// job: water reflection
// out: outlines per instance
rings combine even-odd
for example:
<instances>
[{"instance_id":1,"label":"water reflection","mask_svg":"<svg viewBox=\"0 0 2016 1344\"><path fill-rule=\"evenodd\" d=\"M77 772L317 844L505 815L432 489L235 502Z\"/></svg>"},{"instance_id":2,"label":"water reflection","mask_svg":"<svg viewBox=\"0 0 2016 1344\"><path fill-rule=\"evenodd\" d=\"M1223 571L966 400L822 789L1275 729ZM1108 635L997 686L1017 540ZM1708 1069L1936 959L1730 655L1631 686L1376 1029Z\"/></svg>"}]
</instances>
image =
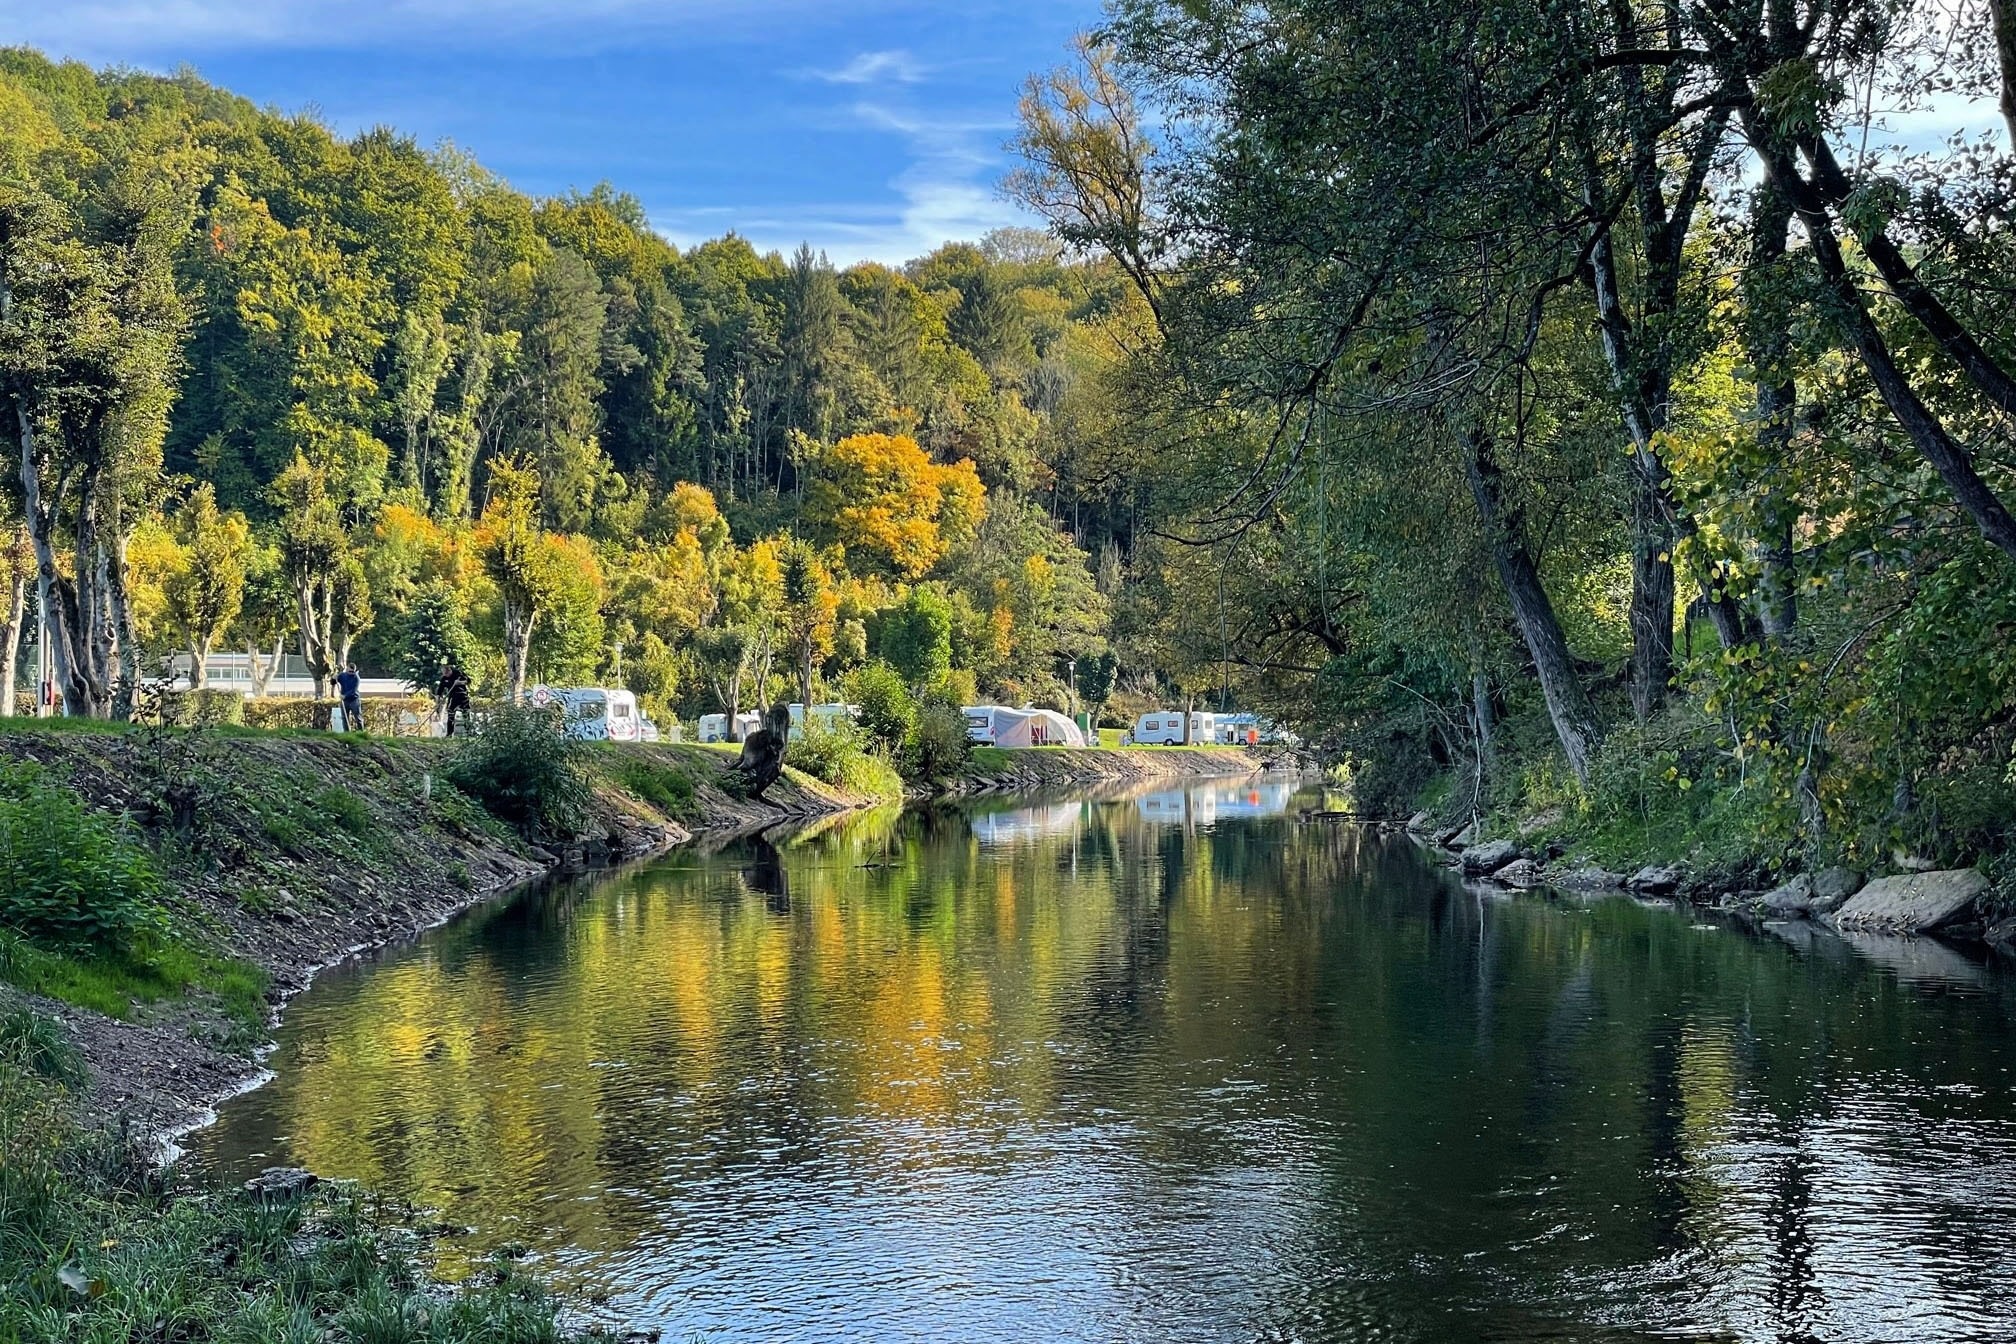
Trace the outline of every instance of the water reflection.
<instances>
[{"instance_id":1,"label":"water reflection","mask_svg":"<svg viewBox=\"0 0 2016 1344\"><path fill-rule=\"evenodd\" d=\"M234 1104L198 1149L225 1172L292 1160L401 1192L479 1230L456 1255L521 1241L622 1318L725 1341L840 1340L2004 1340L2016 1336L2016 1116L2006 983L1956 954L1899 964L1896 949L1747 937L1631 900L1484 899L1361 829L1298 821L1291 785L880 814L814 834L684 853L642 872L545 893L324 981L289 1012L273 1085Z\"/></svg>"}]
</instances>

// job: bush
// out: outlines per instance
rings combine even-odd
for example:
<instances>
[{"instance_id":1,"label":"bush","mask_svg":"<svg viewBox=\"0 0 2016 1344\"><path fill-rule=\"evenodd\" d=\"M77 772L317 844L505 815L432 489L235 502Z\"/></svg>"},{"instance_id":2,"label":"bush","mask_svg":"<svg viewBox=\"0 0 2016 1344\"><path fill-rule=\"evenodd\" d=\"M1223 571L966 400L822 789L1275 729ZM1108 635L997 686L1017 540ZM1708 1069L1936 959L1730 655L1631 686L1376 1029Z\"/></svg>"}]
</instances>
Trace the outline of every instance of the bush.
<instances>
[{"instance_id":1,"label":"bush","mask_svg":"<svg viewBox=\"0 0 2016 1344\"><path fill-rule=\"evenodd\" d=\"M270 730L300 729L305 730L327 725L331 712L338 707L338 701L283 697L264 697L245 701L242 707L242 720L247 726Z\"/></svg>"},{"instance_id":2,"label":"bush","mask_svg":"<svg viewBox=\"0 0 2016 1344\"><path fill-rule=\"evenodd\" d=\"M939 781L953 778L962 772L971 758L972 748L964 715L958 709L942 705L925 708L917 716L905 745L902 760L904 773L907 778L919 781Z\"/></svg>"},{"instance_id":3,"label":"bush","mask_svg":"<svg viewBox=\"0 0 2016 1344\"><path fill-rule=\"evenodd\" d=\"M245 698L236 691L212 688L163 693L159 702L159 721L168 726L192 728L205 728L242 725L245 721Z\"/></svg>"},{"instance_id":4,"label":"bush","mask_svg":"<svg viewBox=\"0 0 2016 1344\"><path fill-rule=\"evenodd\" d=\"M898 797L903 791L902 777L887 756L870 750L862 732L853 725L829 729L809 724L801 735L789 745L786 755L787 763L827 783L856 794L874 797Z\"/></svg>"},{"instance_id":5,"label":"bush","mask_svg":"<svg viewBox=\"0 0 2016 1344\"><path fill-rule=\"evenodd\" d=\"M158 902L163 886L150 857L120 823L90 810L75 791L48 782L36 766L16 765L0 770L0 923L30 938L56 945L118 955L130 951L165 931L165 919Z\"/></svg>"},{"instance_id":6,"label":"bush","mask_svg":"<svg viewBox=\"0 0 2016 1344\"><path fill-rule=\"evenodd\" d=\"M241 722L252 727L271 730L303 730L326 729L340 701L285 697L268 697L241 702ZM395 737L432 737L435 708L433 699L425 694L402 697L373 697L362 700L366 731L372 736Z\"/></svg>"},{"instance_id":7,"label":"bush","mask_svg":"<svg viewBox=\"0 0 2016 1344\"><path fill-rule=\"evenodd\" d=\"M586 824L591 794L586 772L587 744L567 736L559 710L501 706L486 717L479 732L466 740L450 759L443 774L452 785L527 838L566 838L578 833Z\"/></svg>"},{"instance_id":8,"label":"bush","mask_svg":"<svg viewBox=\"0 0 2016 1344\"><path fill-rule=\"evenodd\" d=\"M858 669L850 677L849 694L860 710L858 724L871 740L892 753L901 750L910 737L917 719L918 707L898 671L886 661L876 660Z\"/></svg>"}]
</instances>

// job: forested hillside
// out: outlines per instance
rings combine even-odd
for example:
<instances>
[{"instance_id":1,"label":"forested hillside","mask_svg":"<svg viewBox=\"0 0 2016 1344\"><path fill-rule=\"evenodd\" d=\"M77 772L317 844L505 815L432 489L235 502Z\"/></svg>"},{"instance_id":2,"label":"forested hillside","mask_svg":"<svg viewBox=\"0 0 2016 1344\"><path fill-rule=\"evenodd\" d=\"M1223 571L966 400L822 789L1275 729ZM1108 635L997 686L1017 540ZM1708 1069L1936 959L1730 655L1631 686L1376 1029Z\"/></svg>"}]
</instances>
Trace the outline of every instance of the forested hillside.
<instances>
[{"instance_id":1,"label":"forested hillside","mask_svg":"<svg viewBox=\"0 0 2016 1344\"><path fill-rule=\"evenodd\" d=\"M90 70L17 49L0 54L0 431L17 461L9 654L45 588L58 618L59 686L71 713L124 714L135 682L168 654L250 650L260 671L283 649L303 654L324 684L345 663L430 686L443 659L458 657L498 696L530 681L627 683L659 717L842 694L842 677L885 660L911 689L956 703L982 695L1069 703L1075 679L1096 703L1111 686L1110 609L1136 516L1130 485L1097 467L1101 371L1115 357L1111 315L1128 293L1110 263L1066 263L1059 245L1032 231L949 245L900 269L761 254L733 235L680 252L649 229L638 203L607 187L559 199L529 199L453 148L426 150L388 129L343 140L315 121L259 109L195 78Z\"/></svg>"},{"instance_id":2,"label":"forested hillside","mask_svg":"<svg viewBox=\"0 0 2016 1344\"><path fill-rule=\"evenodd\" d=\"M1961 7L1841 0L1608 6L1556 0L1330 3L1117 0L1076 64L1030 85L1017 192L1068 240L1125 270L1146 313L1116 384L1134 391L1119 437L1190 482L1169 531L1201 545L1139 572L1170 585L1171 647L1230 661L1265 699L1289 705L1354 760L1361 798L1400 811L1424 794L1642 854L1691 850L1741 866L1815 860L1976 859L2009 843L2016 699L2016 157L2016 21L2003 3Z\"/></svg>"}]
</instances>

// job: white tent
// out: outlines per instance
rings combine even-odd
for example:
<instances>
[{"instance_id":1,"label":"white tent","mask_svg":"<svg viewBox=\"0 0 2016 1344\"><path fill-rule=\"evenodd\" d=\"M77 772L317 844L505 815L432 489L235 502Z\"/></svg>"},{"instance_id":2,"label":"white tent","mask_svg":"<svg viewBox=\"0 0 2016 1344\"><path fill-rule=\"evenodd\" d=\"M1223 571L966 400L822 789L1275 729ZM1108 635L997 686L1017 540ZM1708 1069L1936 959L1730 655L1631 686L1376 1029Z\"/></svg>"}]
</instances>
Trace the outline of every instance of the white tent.
<instances>
[{"instance_id":1,"label":"white tent","mask_svg":"<svg viewBox=\"0 0 2016 1344\"><path fill-rule=\"evenodd\" d=\"M1074 722L1060 714L1046 709L992 707L993 745L1006 748L1025 748L1043 746L1061 746L1084 747L1086 743L1084 736Z\"/></svg>"}]
</instances>

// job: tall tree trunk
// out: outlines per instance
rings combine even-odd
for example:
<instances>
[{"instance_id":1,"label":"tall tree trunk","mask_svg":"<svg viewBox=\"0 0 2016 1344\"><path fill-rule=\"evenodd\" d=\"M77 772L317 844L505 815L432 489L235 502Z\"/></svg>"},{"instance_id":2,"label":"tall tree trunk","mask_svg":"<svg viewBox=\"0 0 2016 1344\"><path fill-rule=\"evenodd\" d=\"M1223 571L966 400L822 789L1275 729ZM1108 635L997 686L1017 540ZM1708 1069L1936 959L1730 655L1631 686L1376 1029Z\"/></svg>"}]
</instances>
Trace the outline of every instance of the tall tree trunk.
<instances>
[{"instance_id":1,"label":"tall tree trunk","mask_svg":"<svg viewBox=\"0 0 2016 1344\"><path fill-rule=\"evenodd\" d=\"M1607 228L1593 242L1590 253L1601 345L1620 404L1620 415L1632 449L1630 509L1633 584L1629 604L1629 625L1632 633L1631 684L1634 710L1642 722L1663 707L1672 676L1674 606L1677 588L1672 556L1677 539L1695 534L1692 521L1681 516L1673 503L1669 474L1658 454L1657 439L1670 419L1670 382L1667 370L1649 366L1654 357L1637 348L1634 329L1623 307L1614 248ZM1740 610L1725 591L1703 582L1701 597L1724 647L1741 643L1745 633ZM1659 289L1677 286L1677 275L1659 276ZM1662 293L1656 306L1670 312L1675 298ZM1677 256L1661 264L1670 268L1679 265Z\"/></svg>"},{"instance_id":2,"label":"tall tree trunk","mask_svg":"<svg viewBox=\"0 0 2016 1344\"><path fill-rule=\"evenodd\" d=\"M53 677L66 714L87 717L91 712L90 699L76 657L74 634L79 619L74 591L67 586L58 565L54 538L56 502L46 497L37 436L25 403L17 401L15 407L22 454L21 471L25 513L35 557L38 605L43 615L43 637L48 647Z\"/></svg>"},{"instance_id":3,"label":"tall tree trunk","mask_svg":"<svg viewBox=\"0 0 2016 1344\"><path fill-rule=\"evenodd\" d=\"M514 602L506 602L504 609L504 650L506 662L506 697L508 703L519 703L524 695L529 659L529 648L536 620L536 612L528 610Z\"/></svg>"},{"instance_id":4,"label":"tall tree trunk","mask_svg":"<svg viewBox=\"0 0 2016 1344\"><path fill-rule=\"evenodd\" d=\"M303 657L313 681L313 696L318 701L328 700L332 671L327 643L328 604L327 581L315 575L297 575L295 579L297 618Z\"/></svg>"},{"instance_id":5,"label":"tall tree trunk","mask_svg":"<svg viewBox=\"0 0 2016 1344\"><path fill-rule=\"evenodd\" d=\"M1494 777L1498 773L1497 756L1495 748L1495 719L1490 697L1489 682L1482 667L1472 669L1472 712L1477 735L1480 763L1487 779Z\"/></svg>"},{"instance_id":6,"label":"tall tree trunk","mask_svg":"<svg viewBox=\"0 0 2016 1344\"><path fill-rule=\"evenodd\" d=\"M144 672L141 663L141 646L128 592L130 533L115 517L116 534L113 544L106 549L108 619L112 627L117 671L112 706L113 716L123 722L133 718Z\"/></svg>"},{"instance_id":7,"label":"tall tree trunk","mask_svg":"<svg viewBox=\"0 0 2016 1344\"><path fill-rule=\"evenodd\" d=\"M799 651L799 666L802 702L806 708L809 724L810 718L810 710L813 704L814 660L814 643L812 635L808 632L802 638Z\"/></svg>"},{"instance_id":8,"label":"tall tree trunk","mask_svg":"<svg viewBox=\"0 0 2016 1344\"><path fill-rule=\"evenodd\" d=\"M1768 464L1755 501L1756 559L1759 575L1756 603L1759 626L1767 639L1778 640L1792 633L1798 618L1793 536L1797 507L1779 485L1790 459L1797 409L1797 386L1791 370L1787 325L1775 319L1785 306L1770 301L1773 275L1786 255L1793 209L1784 194L1766 183L1757 193L1750 264L1745 278L1746 302L1751 322L1748 353L1756 378L1757 435Z\"/></svg>"},{"instance_id":9,"label":"tall tree trunk","mask_svg":"<svg viewBox=\"0 0 2016 1344\"><path fill-rule=\"evenodd\" d=\"M27 575L24 567L17 562L13 569L8 601L6 623L0 630L0 665L4 665L4 672L0 672L0 718L12 718L17 711L17 681L20 644L26 609Z\"/></svg>"},{"instance_id":10,"label":"tall tree trunk","mask_svg":"<svg viewBox=\"0 0 2016 1344\"><path fill-rule=\"evenodd\" d=\"M246 648L254 698L264 698L269 694L272 681L283 664L285 655L285 632L275 636L271 657L262 658L255 644L248 639Z\"/></svg>"},{"instance_id":11,"label":"tall tree trunk","mask_svg":"<svg viewBox=\"0 0 2016 1344\"><path fill-rule=\"evenodd\" d=\"M1990 543L2016 560L2016 518L1980 475L1969 452L1951 437L1942 423L1921 400L1897 364L1867 308L1861 292L1849 272L1825 208L1806 187L1782 146L1761 148L1768 179L1789 197L1807 232L1810 250L1832 295L1848 346L1856 351L1888 408L1916 449L1934 467L1954 497ZM1753 123L1750 129L1760 146L1771 146L1767 131Z\"/></svg>"},{"instance_id":12,"label":"tall tree trunk","mask_svg":"<svg viewBox=\"0 0 2016 1344\"><path fill-rule=\"evenodd\" d=\"M1987 0L1994 30L2001 77L2000 106L2009 135L2009 151L2016 154L2016 0Z\"/></svg>"},{"instance_id":13,"label":"tall tree trunk","mask_svg":"<svg viewBox=\"0 0 2016 1344\"><path fill-rule=\"evenodd\" d=\"M191 640L189 648L192 662L191 679L192 688L199 690L207 689L207 665L214 646L214 636L207 636L199 640Z\"/></svg>"},{"instance_id":14,"label":"tall tree trunk","mask_svg":"<svg viewBox=\"0 0 2016 1344\"><path fill-rule=\"evenodd\" d=\"M1555 731L1572 771L1580 782L1587 783L1590 759L1601 738L1600 723L1573 666L1565 635L1526 545L1522 511L1506 504L1489 434L1473 429L1464 435L1466 473L1499 576L1534 665Z\"/></svg>"},{"instance_id":15,"label":"tall tree trunk","mask_svg":"<svg viewBox=\"0 0 2016 1344\"><path fill-rule=\"evenodd\" d=\"M727 737L730 742L740 742L742 737L739 721L742 686L747 660L747 651L745 647L729 680L726 699L728 716Z\"/></svg>"}]
</instances>

